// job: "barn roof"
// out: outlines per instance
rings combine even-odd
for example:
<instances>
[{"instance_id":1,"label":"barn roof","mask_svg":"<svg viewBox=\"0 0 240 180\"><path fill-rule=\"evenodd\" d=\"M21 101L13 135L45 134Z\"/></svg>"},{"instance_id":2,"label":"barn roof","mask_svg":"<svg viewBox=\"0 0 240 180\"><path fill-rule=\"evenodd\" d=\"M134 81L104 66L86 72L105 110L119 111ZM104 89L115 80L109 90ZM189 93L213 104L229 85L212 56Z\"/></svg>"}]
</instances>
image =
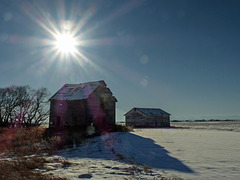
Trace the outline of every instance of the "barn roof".
<instances>
[{"instance_id":1,"label":"barn roof","mask_svg":"<svg viewBox=\"0 0 240 180\"><path fill-rule=\"evenodd\" d=\"M100 81L89 82L77 84L66 84L51 97L50 100L76 100L87 99L91 93L92 94L98 87L103 87L108 89L111 94L110 88L109 90L106 86L106 83L102 80Z\"/></svg>"},{"instance_id":2,"label":"barn roof","mask_svg":"<svg viewBox=\"0 0 240 180\"><path fill-rule=\"evenodd\" d=\"M137 110L146 115L170 115L170 114L166 112L159 108L139 108L135 107L127 113L125 115L132 111L133 110Z\"/></svg>"}]
</instances>

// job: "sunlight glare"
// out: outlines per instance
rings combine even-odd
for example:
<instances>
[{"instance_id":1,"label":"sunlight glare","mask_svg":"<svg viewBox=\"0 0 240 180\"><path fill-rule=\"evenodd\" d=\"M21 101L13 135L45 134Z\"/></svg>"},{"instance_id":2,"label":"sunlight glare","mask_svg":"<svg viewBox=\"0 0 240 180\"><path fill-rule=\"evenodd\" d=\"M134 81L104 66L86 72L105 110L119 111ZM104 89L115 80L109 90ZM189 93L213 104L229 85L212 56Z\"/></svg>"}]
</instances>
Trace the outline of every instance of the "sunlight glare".
<instances>
[{"instance_id":1,"label":"sunlight glare","mask_svg":"<svg viewBox=\"0 0 240 180\"><path fill-rule=\"evenodd\" d=\"M68 33L64 33L66 34L60 34L56 36L56 44L55 44L57 49L62 53L67 54L72 54L76 53L77 49L76 48L77 43L75 38L70 34Z\"/></svg>"}]
</instances>

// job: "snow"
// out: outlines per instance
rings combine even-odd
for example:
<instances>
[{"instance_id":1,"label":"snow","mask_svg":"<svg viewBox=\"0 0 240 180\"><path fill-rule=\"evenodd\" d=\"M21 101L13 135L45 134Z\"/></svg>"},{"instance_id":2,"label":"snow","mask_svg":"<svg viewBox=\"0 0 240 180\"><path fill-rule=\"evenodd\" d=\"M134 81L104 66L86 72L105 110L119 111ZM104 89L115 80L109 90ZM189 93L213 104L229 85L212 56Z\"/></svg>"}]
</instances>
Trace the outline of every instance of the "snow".
<instances>
[{"instance_id":1,"label":"snow","mask_svg":"<svg viewBox=\"0 0 240 180\"><path fill-rule=\"evenodd\" d=\"M179 127L174 128L158 129L135 129L135 132L127 133L112 133L97 137L88 140L79 147L63 150L58 152L58 156L66 159L74 164L64 168L60 167L45 173L51 173L55 175L72 179L158 179L175 175L184 179L194 179L198 180L207 179L239 179L240 173L240 150L239 135L238 126L233 130L217 130L208 128L202 129Z\"/></svg>"},{"instance_id":2,"label":"snow","mask_svg":"<svg viewBox=\"0 0 240 180\"><path fill-rule=\"evenodd\" d=\"M166 112L161 109L157 108L141 108L135 107L132 109L127 113L126 114L128 114L130 112L137 110L146 115L170 115L170 114Z\"/></svg>"},{"instance_id":3,"label":"snow","mask_svg":"<svg viewBox=\"0 0 240 180\"><path fill-rule=\"evenodd\" d=\"M59 100L76 100L87 99L90 94L99 86L105 86L105 82L99 81L95 81L97 82L89 82L77 84L65 84L57 93L53 95L50 99Z\"/></svg>"},{"instance_id":4,"label":"snow","mask_svg":"<svg viewBox=\"0 0 240 180\"><path fill-rule=\"evenodd\" d=\"M240 175L240 152L239 133L237 132L208 130L182 129L152 129L150 130L145 130L137 132L137 134L146 138L150 138L154 140L156 144L159 144L167 150L171 156L177 159L180 163L180 168L172 167L169 168L169 164L163 165L161 168L167 169L177 175L185 179L238 179ZM183 165L190 169L192 171L184 171L181 167ZM166 157L165 160L163 157L162 161L166 161L170 158ZM173 166L177 166L176 162Z\"/></svg>"},{"instance_id":5,"label":"snow","mask_svg":"<svg viewBox=\"0 0 240 180\"><path fill-rule=\"evenodd\" d=\"M129 133L112 133L101 136L93 138L88 140L83 144L79 147L75 147L70 149L66 149L58 152L58 157L64 158L73 164L66 168L58 168L54 166L55 170L46 172L46 173L55 175L56 176L65 177L69 179L77 179L81 178L90 179L130 179L128 178L137 179L159 179L162 177L167 177L174 176L170 173L168 174L163 172L162 170L156 170L146 164L141 164L136 156L135 148L133 144L133 140L137 142L137 148L141 147L144 138L136 137L141 139L135 139L136 135ZM144 158L149 158L144 156L138 156ZM129 142L124 144L123 141ZM146 149L143 149L144 153L145 153ZM52 163L50 168L52 168Z\"/></svg>"},{"instance_id":6,"label":"snow","mask_svg":"<svg viewBox=\"0 0 240 180\"><path fill-rule=\"evenodd\" d=\"M138 110L147 115L153 115L151 114L156 115L164 115L162 114L166 115L170 115L170 114L166 112L161 109L157 108L135 108Z\"/></svg>"}]
</instances>

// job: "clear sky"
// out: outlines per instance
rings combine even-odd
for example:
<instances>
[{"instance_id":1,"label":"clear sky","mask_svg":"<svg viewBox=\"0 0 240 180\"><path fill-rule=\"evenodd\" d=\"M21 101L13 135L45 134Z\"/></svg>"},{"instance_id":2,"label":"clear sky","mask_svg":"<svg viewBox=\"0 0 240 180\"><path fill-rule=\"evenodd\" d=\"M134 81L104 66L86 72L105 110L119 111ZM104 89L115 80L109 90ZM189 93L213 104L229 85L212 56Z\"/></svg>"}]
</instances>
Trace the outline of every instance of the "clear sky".
<instances>
[{"instance_id":1,"label":"clear sky","mask_svg":"<svg viewBox=\"0 0 240 180\"><path fill-rule=\"evenodd\" d=\"M100 80L104 80L118 100L117 107L117 121L124 120L124 114L134 107L153 107L160 108L172 114L171 119L188 120L217 118L221 119L240 119L240 1L226 0L146 0L127 1L123 0L67 1L1 0L0 7L0 87L5 87L11 85L29 85L34 88L45 87L53 94L66 83L77 83ZM55 35L66 31L72 34L77 41L76 52L64 54L59 51L54 44L56 40Z\"/></svg>"}]
</instances>

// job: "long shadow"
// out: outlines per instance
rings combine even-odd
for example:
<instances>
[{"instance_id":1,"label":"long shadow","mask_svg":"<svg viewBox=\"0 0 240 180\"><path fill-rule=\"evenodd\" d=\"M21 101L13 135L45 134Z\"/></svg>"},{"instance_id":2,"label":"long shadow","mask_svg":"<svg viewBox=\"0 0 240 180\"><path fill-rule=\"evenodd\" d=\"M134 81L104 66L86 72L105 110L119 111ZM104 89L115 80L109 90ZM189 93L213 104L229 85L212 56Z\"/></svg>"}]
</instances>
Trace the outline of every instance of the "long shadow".
<instances>
[{"instance_id":1,"label":"long shadow","mask_svg":"<svg viewBox=\"0 0 240 180\"><path fill-rule=\"evenodd\" d=\"M84 158L103 159L108 160L113 159L114 156L122 159L126 158L132 162L147 166L154 168L162 169L167 170L174 170L187 173L194 173L194 171L182 162L176 158L170 156L168 151L161 146L154 143L153 139L146 138L130 133L111 133L111 134L99 137L94 138L89 140L88 143L74 150L70 149L61 152L63 153L60 154L68 158Z\"/></svg>"},{"instance_id":2,"label":"long shadow","mask_svg":"<svg viewBox=\"0 0 240 180\"><path fill-rule=\"evenodd\" d=\"M126 154L127 154L133 157L138 162L143 165L149 166L155 168L163 169L168 170L174 170L182 172L190 173L194 173L194 171L182 162L176 158L170 156L168 151L161 146L155 143L152 139L146 138L145 138L131 133L127 133L123 135L122 136L122 146L124 150L125 148Z\"/></svg>"}]
</instances>

